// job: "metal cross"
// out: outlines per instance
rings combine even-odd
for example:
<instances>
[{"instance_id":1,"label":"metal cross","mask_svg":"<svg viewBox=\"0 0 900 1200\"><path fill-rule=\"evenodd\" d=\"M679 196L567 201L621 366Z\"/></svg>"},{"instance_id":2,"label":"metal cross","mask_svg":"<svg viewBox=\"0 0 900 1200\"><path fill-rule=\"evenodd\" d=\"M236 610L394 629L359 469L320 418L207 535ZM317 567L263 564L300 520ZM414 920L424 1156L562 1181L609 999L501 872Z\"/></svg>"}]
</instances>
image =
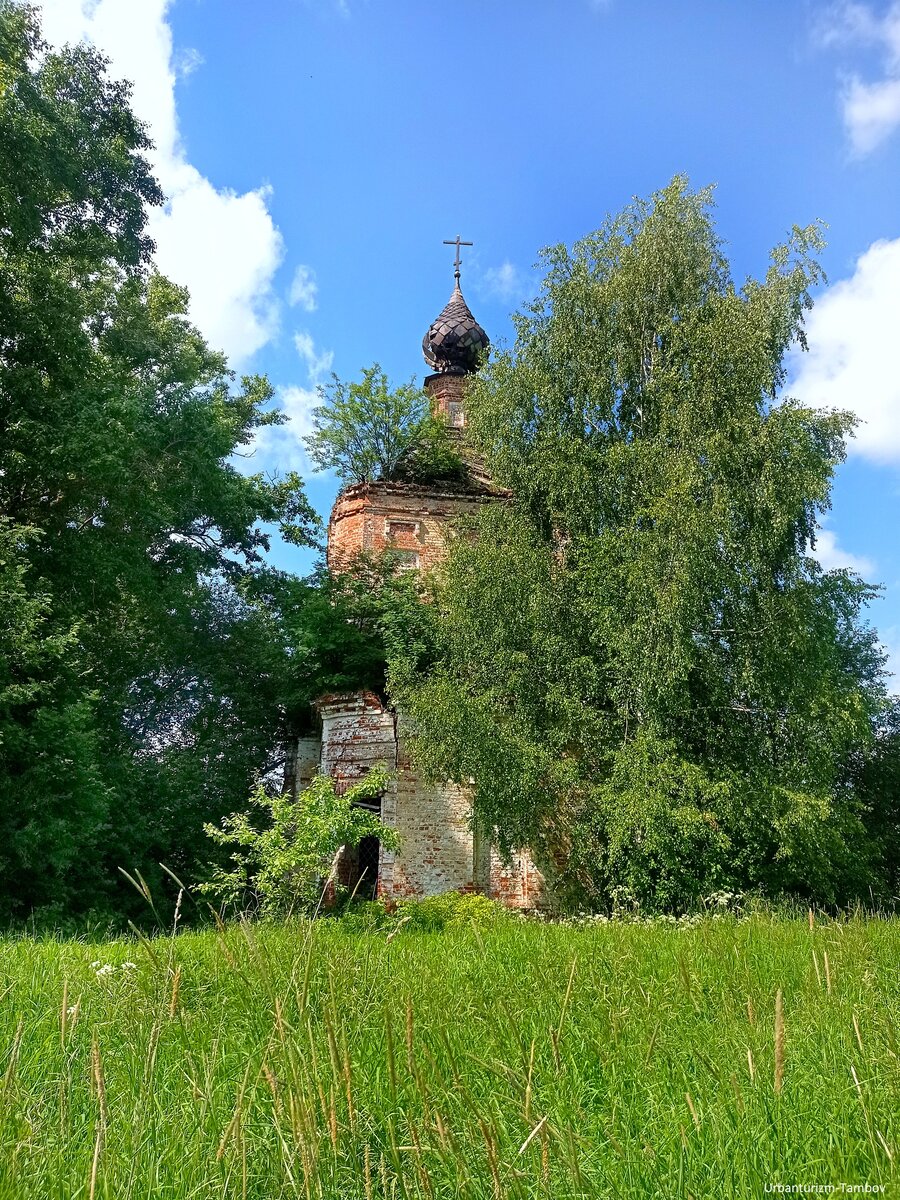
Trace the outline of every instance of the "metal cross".
<instances>
[{"instance_id":1,"label":"metal cross","mask_svg":"<svg viewBox=\"0 0 900 1200\"><path fill-rule=\"evenodd\" d=\"M474 244L469 241L462 241L458 234L454 240L444 240L443 244L456 246L456 253L454 265L455 267L455 279L458 285L460 278L460 266L461 262L460 255L460 246L471 246Z\"/></svg>"}]
</instances>

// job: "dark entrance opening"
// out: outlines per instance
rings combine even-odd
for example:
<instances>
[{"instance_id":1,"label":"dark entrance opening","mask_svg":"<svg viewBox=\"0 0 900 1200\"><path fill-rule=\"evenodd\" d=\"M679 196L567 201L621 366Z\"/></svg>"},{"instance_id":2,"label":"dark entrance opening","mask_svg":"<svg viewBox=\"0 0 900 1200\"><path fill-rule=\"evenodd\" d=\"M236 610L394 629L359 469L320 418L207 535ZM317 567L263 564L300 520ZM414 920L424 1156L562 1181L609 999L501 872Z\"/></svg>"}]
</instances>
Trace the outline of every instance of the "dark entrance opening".
<instances>
[{"instance_id":1,"label":"dark entrance opening","mask_svg":"<svg viewBox=\"0 0 900 1200\"><path fill-rule=\"evenodd\" d=\"M338 870L338 881L356 898L364 900L372 900L376 898L380 857L380 844L378 838L373 835L368 835L362 838L358 846L345 848ZM358 806L380 817L381 806L380 800L358 802Z\"/></svg>"},{"instance_id":2,"label":"dark entrance opening","mask_svg":"<svg viewBox=\"0 0 900 1200\"><path fill-rule=\"evenodd\" d=\"M368 835L363 838L354 850L350 852L351 860L348 864L347 886L356 897L365 900L374 900L376 892L378 875L380 844L376 836Z\"/></svg>"}]
</instances>

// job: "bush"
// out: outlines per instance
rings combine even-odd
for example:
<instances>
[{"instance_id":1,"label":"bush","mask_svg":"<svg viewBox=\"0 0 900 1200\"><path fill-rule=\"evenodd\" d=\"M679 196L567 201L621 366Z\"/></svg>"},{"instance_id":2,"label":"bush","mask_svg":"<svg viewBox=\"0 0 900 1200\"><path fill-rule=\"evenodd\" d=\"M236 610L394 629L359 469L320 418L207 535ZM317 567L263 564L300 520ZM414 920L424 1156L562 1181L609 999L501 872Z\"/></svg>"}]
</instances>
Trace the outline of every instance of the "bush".
<instances>
[{"instance_id":1,"label":"bush","mask_svg":"<svg viewBox=\"0 0 900 1200\"><path fill-rule=\"evenodd\" d=\"M329 910L328 916L338 920L342 929L349 934L360 934L381 932L396 926L396 919L383 902L376 900L361 900L353 898L348 900L338 908Z\"/></svg>"},{"instance_id":2,"label":"bush","mask_svg":"<svg viewBox=\"0 0 900 1200\"><path fill-rule=\"evenodd\" d=\"M487 928L508 919L509 915L502 905L481 894L468 894L451 891L445 893L420 899L403 900L397 907L397 914L410 930L425 932L439 932L449 926L469 925L479 928Z\"/></svg>"},{"instance_id":3,"label":"bush","mask_svg":"<svg viewBox=\"0 0 900 1200\"><path fill-rule=\"evenodd\" d=\"M216 898L225 908L251 908L267 918L319 910L325 882L332 882L339 855L344 846L357 846L364 836L376 835L387 849L399 850L399 836L373 814L358 806L358 802L378 798L390 778L384 767L378 767L340 795L332 778L319 774L295 800L288 795L270 795L261 787L249 798L255 809L263 815L264 829L256 828L252 813L233 814L222 821L221 827L206 824L205 831L219 845L231 847L230 867L213 866L210 879L198 889Z\"/></svg>"}]
</instances>

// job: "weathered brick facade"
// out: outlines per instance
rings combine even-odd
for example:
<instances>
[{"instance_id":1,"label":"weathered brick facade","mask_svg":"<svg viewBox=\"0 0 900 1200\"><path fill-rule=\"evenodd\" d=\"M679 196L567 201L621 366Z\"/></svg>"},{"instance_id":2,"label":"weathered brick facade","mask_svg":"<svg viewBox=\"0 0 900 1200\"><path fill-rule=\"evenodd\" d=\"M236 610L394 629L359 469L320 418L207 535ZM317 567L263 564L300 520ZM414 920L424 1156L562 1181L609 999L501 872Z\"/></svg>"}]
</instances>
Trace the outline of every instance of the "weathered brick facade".
<instances>
[{"instance_id":1,"label":"weathered brick facade","mask_svg":"<svg viewBox=\"0 0 900 1200\"><path fill-rule=\"evenodd\" d=\"M412 569L430 569L443 557L450 522L456 518L476 511L480 505L496 498L497 494L478 485L465 486L404 484L379 481L354 485L343 490L335 501L328 527L327 546L327 561L330 568L339 569L361 552L377 555L389 550L397 553L403 566L404 559Z\"/></svg>"},{"instance_id":2,"label":"weathered brick facade","mask_svg":"<svg viewBox=\"0 0 900 1200\"><path fill-rule=\"evenodd\" d=\"M399 832L403 843L397 854L381 849L376 894L388 899L437 894L451 890L485 893L513 907L532 907L539 903L541 877L526 855L516 855L508 863L471 827L471 798L464 789L452 784L427 784L411 764L403 736L403 720L372 692L335 694L321 698L317 705L322 724L321 740L306 739L302 745L307 771L298 762L298 780L314 765L335 779L339 787L351 785L378 764L388 765L393 777L381 799L381 819Z\"/></svg>"},{"instance_id":3,"label":"weathered brick facade","mask_svg":"<svg viewBox=\"0 0 900 1200\"><path fill-rule=\"evenodd\" d=\"M381 798L381 819L401 834L400 852L377 851L377 896L390 899L436 894L452 890L484 893L515 907L535 907L540 901L542 878L525 853L505 863L486 838L473 828L471 796L456 784L427 784L410 762L402 717L371 692L326 695L316 703L321 722L321 739L307 738L299 742L296 769L297 784L302 786L319 768L345 786L364 776L372 766L384 762L392 772L392 781ZM463 483L409 484L383 481L346 487L335 501L328 528L327 561L331 569L346 567L357 554L397 553L401 568L428 570L444 557L452 521L508 494L492 486L475 456L463 454L469 471ZM467 309L457 286L450 303L426 335L426 359L440 369L424 381L435 413L440 414L462 442L466 375L488 340ZM355 871L349 858L342 865L339 876L352 886ZM462 338L463 350L456 351L454 338Z\"/></svg>"}]
</instances>

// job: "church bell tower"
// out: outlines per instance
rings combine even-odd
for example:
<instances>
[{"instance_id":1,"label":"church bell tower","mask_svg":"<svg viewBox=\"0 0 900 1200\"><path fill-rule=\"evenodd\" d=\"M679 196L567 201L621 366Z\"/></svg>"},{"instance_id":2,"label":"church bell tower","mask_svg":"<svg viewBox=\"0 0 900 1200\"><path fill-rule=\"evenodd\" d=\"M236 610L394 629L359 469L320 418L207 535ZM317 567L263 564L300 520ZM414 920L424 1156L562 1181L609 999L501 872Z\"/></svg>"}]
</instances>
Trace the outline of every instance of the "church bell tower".
<instances>
[{"instance_id":1,"label":"church bell tower","mask_svg":"<svg viewBox=\"0 0 900 1200\"><path fill-rule=\"evenodd\" d=\"M387 697L370 690L321 696L316 704L322 736L303 740L296 759L295 786L304 786L317 770L330 775L341 788L363 777L377 763L387 764L393 778L378 803L381 820L401 834L401 850L390 853L371 839L355 850L346 850L339 865L338 880L358 895L394 899L456 891L475 891L490 895L513 907L530 907L539 902L541 878L525 853L505 862L473 828L471 794L458 784L425 782L408 754L409 728L403 714L392 708ZM423 340L423 354L432 372L423 382L434 413L443 417L460 451L463 471L427 481L379 480L345 486L334 503L328 528L327 563L333 572L348 569L359 554L376 556L389 551L398 569L427 570L443 559L454 520L476 513L483 504L501 502L509 495L494 485L466 443L465 387L480 365L489 346L488 336L473 316L460 290L460 247L472 244L458 238L447 244L456 246L454 289L446 306L430 325Z\"/></svg>"}]
</instances>

